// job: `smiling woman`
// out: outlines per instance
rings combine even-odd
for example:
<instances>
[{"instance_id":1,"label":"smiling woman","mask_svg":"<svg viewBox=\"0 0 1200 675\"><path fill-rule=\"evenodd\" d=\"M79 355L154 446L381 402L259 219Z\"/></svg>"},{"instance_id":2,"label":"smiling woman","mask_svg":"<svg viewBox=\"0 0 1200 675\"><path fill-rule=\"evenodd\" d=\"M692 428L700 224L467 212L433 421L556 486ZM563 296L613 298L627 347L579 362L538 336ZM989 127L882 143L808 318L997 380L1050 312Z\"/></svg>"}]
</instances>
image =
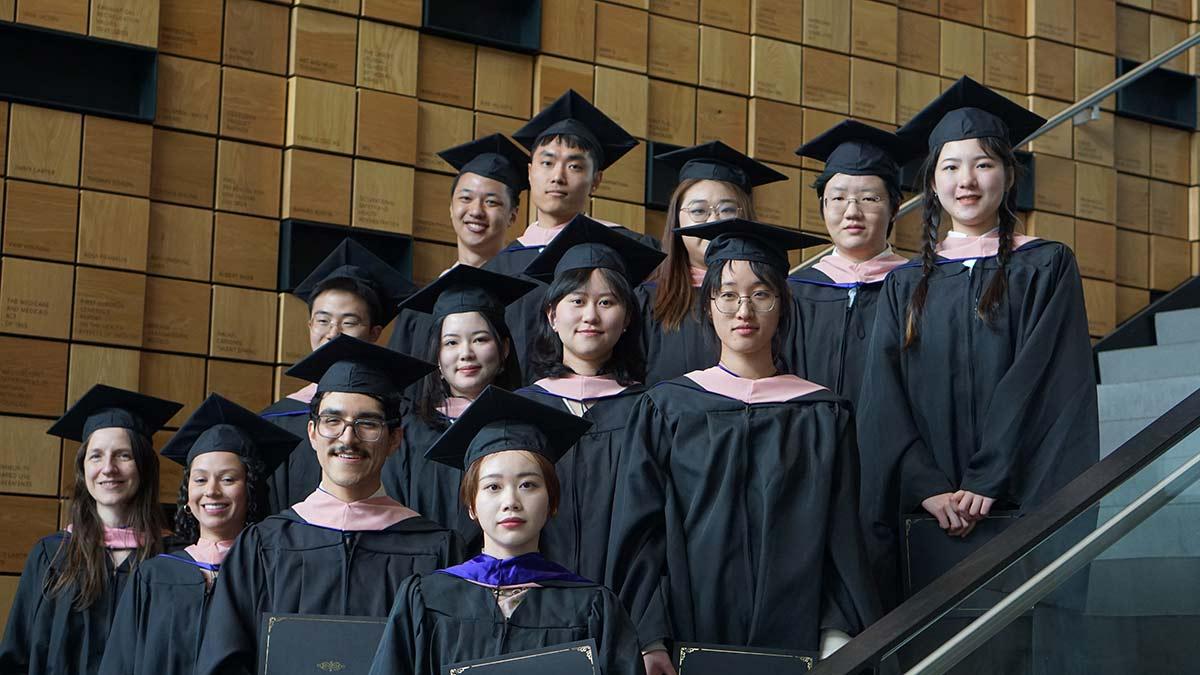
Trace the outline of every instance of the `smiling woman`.
<instances>
[{"instance_id":1,"label":"smiling woman","mask_svg":"<svg viewBox=\"0 0 1200 675\"><path fill-rule=\"evenodd\" d=\"M116 605L131 573L161 550L164 523L158 497L158 463L149 438L183 406L177 403L103 385L95 385L50 428L49 434L81 442L74 461L75 477L68 530L42 538L31 551L20 580L0 650L0 673L92 673L98 670Z\"/></svg>"}]
</instances>

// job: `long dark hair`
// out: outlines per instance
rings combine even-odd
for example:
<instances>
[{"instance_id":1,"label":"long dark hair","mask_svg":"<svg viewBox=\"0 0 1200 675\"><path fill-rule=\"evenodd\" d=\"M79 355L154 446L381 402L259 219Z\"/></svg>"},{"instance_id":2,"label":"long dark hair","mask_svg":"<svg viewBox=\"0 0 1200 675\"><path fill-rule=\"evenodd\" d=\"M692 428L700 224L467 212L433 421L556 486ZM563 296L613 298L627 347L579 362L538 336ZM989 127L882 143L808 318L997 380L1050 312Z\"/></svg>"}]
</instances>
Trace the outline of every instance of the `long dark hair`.
<instances>
[{"instance_id":1,"label":"long dark hair","mask_svg":"<svg viewBox=\"0 0 1200 675\"><path fill-rule=\"evenodd\" d=\"M705 179L685 179L678 184L671 196L667 211L665 224L661 239L666 257L650 278L657 286L653 312L654 318L666 332L677 331L683 322L695 309L695 290L692 285L688 255L681 236L673 230L681 225L679 214L683 197L689 189ZM734 183L725 183L732 188L737 204L742 209L743 219L756 220L752 197Z\"/></svg>"},{"instance_id":2,"label":"long dark hair","mask_svg":"<svg viewBox=\"0 0 1200 675\"><path fill-rule=\"evenodd\" d=\"M558 378L575 374L572 370L563 363L563 345L558 335L550 326L545 315L565 297L587 283L593 269L599 270L606 283L625 309L628 325L614 346L611 356L599 371L600 375L611 375L619 384L628 386L642 382L645 377L645 358L640 339L641 329L641 317L637 300L629 283L621 273L605 268L591 268L567 271L556 277L546 291L537 324L533 346L529 356L534 372L540 377Z\"/></svg>"},{"instance_id":3,"label":"long dark hair","mask_svg":"<svg viewBox=\"0 0 1200 675\"><path fill-rule=\"evenodd\" d=\"M515 390L521 386L521 370L510 332L502 316L491 316L489 312L479 312L488 326L493 337L507 353L496 376L490 384L508 391ZM424 377L418 385L415 401L415 413L425 422L433 428L443 428L447 426L440 414L441 405L450 395L449 387L438 368ZM424 357L431 363L440 364L441 334L445 317L434 322L430 331Z\"/></svg>"},{"instance_id":4,"label":"long dark hair","mask_svg":"<svg viewBox=\"0 0 1200 675\"><path fill-rule=\"evenodd\" d=\"M95 500L87 489L84 465L91 436L78 449L74 463L75 479L70 506L71 534L54 558L64 558L63 563L57 574L47 579L45 589L51 597L74 591L73 607L80 611L90 608L105 591L108 574L104 536L104 524L100 518ZM130 503L128 527L139 536L139 545L132 557L131 568L161 552L165 519L159 500L159 469L158 458L149 439L139 433L126 429L139 479L138 488Z\"/></svg>"},{"instance_id":5,"label":"long dark hair","mask_svg":"<svg viewBox=\"0 0 1200 675\"><path fill-rule=\"evenodd\" d=\"M1007 294L1007 266L1011 258L1013 237L1019 221L1016 215L1015 196L1020 167L1007 140L996 137L978 138L981 147L988 156L1001 162L1004 168L1008 185L998 213L998 268L980 298L976 310L979 317L990 325L996 320ZM904 350L919 343L919 326L928 294L929 277L936 265L936 250L941 222L942 207L934 185L936 171L942 147L938 146L930 151L920 170L918 183L925 186L923 198L923 217L922 276L909 301L905 331Z\"/></svg>"},{"instance_id":6,"label":"long dark hair","mask_svg":"<svg viewBox=\"0 0 1200 675\"><path fill-rule=\"evenodd\" d=\"M269 514L267 477L263 462L256 457L239 456L245 469L247 490L247 508L245 526L259 522ZM180 547L194 544L199 540L200 530L198 521L190 511L188 489L191 467L186 467L179 489L174 519L174 533L169 541L170 547Z\"/></svg>"},{"instance_id":7,"label":"long dark hair","mask_svg":"<svg viewBox=\"0 0 1200 675\"><path fill-rule=\"evenodd\" d=\"M791 292L786 279L786 273L770 265L755 261L747 261L756 277L777 295L776 311L781 312L776 332L772 338L772 355L777 358L781 353L785 336L790 333L790 324L792 320L792 305ZM701 286L701 297L707 298L711 301L701 303L703 322L719 353L721 343L713 326L712 304L711 299L715 298L720 287L723 271L731 261L719 261L709 266Z\"/></svg>"}]
</instances>

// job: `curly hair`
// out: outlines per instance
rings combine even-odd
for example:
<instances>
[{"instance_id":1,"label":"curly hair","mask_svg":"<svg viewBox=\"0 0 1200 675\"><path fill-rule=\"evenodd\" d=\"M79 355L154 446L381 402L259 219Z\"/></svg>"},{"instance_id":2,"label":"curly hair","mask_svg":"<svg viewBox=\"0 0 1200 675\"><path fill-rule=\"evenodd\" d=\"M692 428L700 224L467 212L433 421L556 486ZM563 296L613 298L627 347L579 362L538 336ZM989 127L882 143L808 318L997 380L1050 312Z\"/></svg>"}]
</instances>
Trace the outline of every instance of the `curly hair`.
<instances>
[{"instance_id":1,"label":"curly hair","mask_svg":"<svg viewBox=\"0 0 1200 675\"><path fill-rule=\"evenodd\" d=\"M269 515L267 475L264 463L257 457L239 456L246 471L247 499L246 526L260 521ZM185 468L178 494L174 519L174 533L170 540L171 547L178 548L196 543L199 538L199 523L188 507L189 496L188 489L191 466Z\"/></svg>"}]
</instances>

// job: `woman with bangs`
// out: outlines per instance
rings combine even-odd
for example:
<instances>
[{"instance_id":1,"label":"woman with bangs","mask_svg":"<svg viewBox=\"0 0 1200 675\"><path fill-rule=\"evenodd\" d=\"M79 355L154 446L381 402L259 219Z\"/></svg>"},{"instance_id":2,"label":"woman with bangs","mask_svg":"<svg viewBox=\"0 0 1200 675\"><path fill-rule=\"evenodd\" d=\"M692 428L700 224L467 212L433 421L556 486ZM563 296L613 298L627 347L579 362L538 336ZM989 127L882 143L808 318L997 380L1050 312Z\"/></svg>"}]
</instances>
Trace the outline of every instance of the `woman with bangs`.
<instances>
[{"instance_id":1,"label":"woman with bangs","mask_svg":"<svg viewBox=\"0 0 1200 675\"><path fill-rule=\"evenodd\" d=\"M267 478L299 443L299 437L214 393L203 402L163 448L161 455L184 466L175 516L175 532L170 542L174 548L141 564L135 572L121 598L100 669L101 675L192 675L206 619L210 595L225 556L243 529L269 515Z\"/></svg>"},{"instance_id":2,"label":"woman with bangs","mask_svg":"<svg viewBox=\"0 0 1200 675\"><path fill-rule=\"evenodd\" d=\"M536 287L532 282L464 265L455 266L400 304L402 314L427 316L429 338L421 356L439 367L419 381L413 408L402 417L403 440L400 448L386 461L381 480L388 495L433 521L457 530L470 553L480 549L479 530L456 498L462 471L425 459L426 451L488 385L511 391L521 385L521 369L505 317L505 308Z\"/></svg>"},{"instance_id":3,"label":"woman with bangs","mask_svg":"<svg viewBox=\"0 0 1200 675\"><path fill-rule=\"evenodd\" d=\"M867 365L860 426L863 467L864 518L871 558L888 600L899 602L899 527L903 514L927 512L949 537L966 537L995 510L1023 512L1037 506L1098 459L1098 422L1095 383L1079 270L1071 250L1063 244L1021 235L1014 207L1018 166L1011 148L1045 123L1044 119L964 76L897 132L930 150L919 175L925 190L922 258L892 272L883 286ZM913 577L933 579L954 563L948 556L938 568L913 570ZM944 214L949 216L949 233L939 242Z\"/></svg>"},{"instance_id":4,"label":"woman with bangs","mask_svg":"<svg viewBox=\"0 0 1200 675\"><path fill-rule=\"evenodd\" d=\"M371 669L372 675L442 675L454 664L591 639L598 649L591 657L603 675L639 675L642 671L634 628L616 596L604 586L561 565L541 553L541 532L558 510L563 491L555 466L592 424L571 413L489 386L426 452L429 460L447 464L463 474L459 495L471 518L482 531L482 553L461 565L410 577L399 588Z\"/></svg>"},{"instance_id":5,"label":"woman with bangs","mask_svg":"<svg viewBox=\"0 0 1200 675\"><path fill-rule=\"evenodd\" d=\"M109 635L113 613L131 574L144 562L161 551L165 521L159 502L159 465L150 439L182 406L177 403L103 385L96 385L50 427L47 433L81 443L74 460L75 477L67 529L42 538L29 555L17 589L0 652L0 672L33 675L93 675L98 672Z\"/></svg>"},{"instance_id":6,"label":"woman with bangs","mask_svg":"<svg viewBox=\"0 0 1200 675\"><path fill-rule=\"evenodd\" d=\"M776 364L791 322L787 250L819 244L815 236L749 221L735 220L695 226L687 232L711 241L705 253L707 268L700 290L702 317L721 346L718 364L656 385L642 397L629 420L614 512L616 518L609 548L610 586L619 593L637 624L647 675L674 673L667 648L683 642L805 651L815 656L829 654L877 617L876 598L867 567L858 518L858 456L850 405L821 386L779 371Z\"/></svg>"},{"instance_id":7,"label":"woman with bangs","mask_svg":"<svg viewBox=\"0 0 1200 675\"><path fill-rule=\"evenodd\" d=\"M707 240L683 234L681 229L715 221L736 218L756 219L751 192L752 188L788 179L784 175L719 141L707 143L662 154L655 157L677 169L679 181L670 198L662 241L666 258L647 282L637 289L643 313L642 326L647 362L646 384L650 385L716 364L718 347L701 318L702 304L698 289L707 268L704 260Z\"/></svg>"},{"instance_id":8,"label":"woman with bangs","mask_svg":"<svg viewBox=\"0 0 1200 675\"><path fill-rule=\"evenodd\" d=\"M543 308L544 320L539 326L531 354L533 371L542 379L517 392L550 407L568 412L593 423L591 428L558 464L558 475L563 486L562 515L548 524L542 534L541 552L589 579L606 579L607 547L613 511L613 500L624 430L630 414L642 391L645 363L640 342L640 316L633 288L663 260L663 254L584 216L577 216L525 271L528 275L548 283Z\"/></svg>"}]
</instances>

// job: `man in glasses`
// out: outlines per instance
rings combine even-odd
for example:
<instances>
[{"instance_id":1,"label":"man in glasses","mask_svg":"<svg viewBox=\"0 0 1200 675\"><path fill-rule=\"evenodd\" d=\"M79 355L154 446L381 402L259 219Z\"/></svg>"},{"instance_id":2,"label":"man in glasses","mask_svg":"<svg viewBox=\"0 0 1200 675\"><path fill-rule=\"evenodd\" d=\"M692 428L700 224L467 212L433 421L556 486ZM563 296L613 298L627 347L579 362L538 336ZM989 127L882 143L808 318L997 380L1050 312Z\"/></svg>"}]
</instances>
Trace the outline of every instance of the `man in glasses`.
<instances>
[{"instance_id":1,"label":"man in glasses","mask_svg":"<svg viewBox=\"0 0 1200 675\"><path fill-rule=\"evenodd\" d=\"M196 675L255 673L260 620L263 614L294 613L387 617L399 583L414 573L428 573L460 561L461 545L453 531L425 519L384 494L380 476L387 458L398 449L401 441L400 413L402 388L433 370L436 366L345 335L326 343L288 370L288 374L317 384L310 406L307 436L321 470L319 485L305 500L245 530L226 557L213 596Z\"/></svg>"},{"instance_id":2,"label":"man in glasses","mask_svg":"<svg viewBox=\"0 0 1200 675\"><path fill-rule=\"evenodd\" d=\"M343 334L374 344L387 325L396 316L398 303L415 290L415 286L398 271L356 241L346 238L293 290L293 294L307 303L309 316L307 324L310 347L314 350ZM321 470L306 442L302 442L291 456L279 466L270 478L269 512L277 513L308 496L318 486ZM316 388L314 383L285 396L261 412L262 416L301 438L307 438L309 406Z\"/></svg>"}]
</instances>

